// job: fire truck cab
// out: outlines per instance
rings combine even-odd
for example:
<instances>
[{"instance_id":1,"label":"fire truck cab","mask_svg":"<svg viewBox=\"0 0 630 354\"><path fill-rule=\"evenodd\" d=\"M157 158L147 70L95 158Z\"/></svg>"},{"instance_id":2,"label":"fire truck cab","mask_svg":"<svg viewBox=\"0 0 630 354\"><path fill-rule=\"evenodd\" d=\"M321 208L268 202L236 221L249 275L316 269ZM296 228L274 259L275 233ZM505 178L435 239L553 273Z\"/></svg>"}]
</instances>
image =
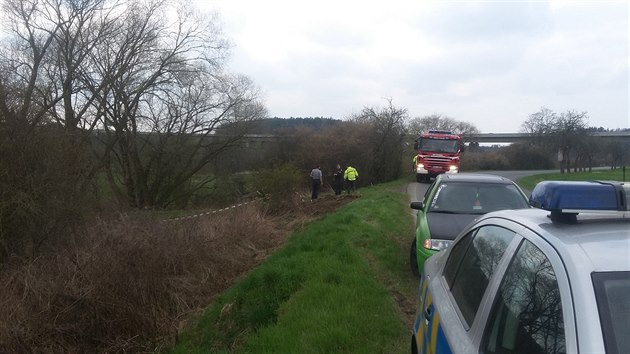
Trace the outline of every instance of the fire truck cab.
<instances>
[{"instance_id":1,"label":"fire truck cab","mask_svg":"<svg viewBox=\"0 0 630 354\"><path fill-rule=\"evenodd\" d=\"M414 147L417 153L417 157L414 165L417 182L430 181L430 178L443 173L459 173L459 165L460 153L464 150L464 145L460 136L449 131L435 130L431 130L427 133L423 133L415 140Z\"/></svg>"}]
</instances>

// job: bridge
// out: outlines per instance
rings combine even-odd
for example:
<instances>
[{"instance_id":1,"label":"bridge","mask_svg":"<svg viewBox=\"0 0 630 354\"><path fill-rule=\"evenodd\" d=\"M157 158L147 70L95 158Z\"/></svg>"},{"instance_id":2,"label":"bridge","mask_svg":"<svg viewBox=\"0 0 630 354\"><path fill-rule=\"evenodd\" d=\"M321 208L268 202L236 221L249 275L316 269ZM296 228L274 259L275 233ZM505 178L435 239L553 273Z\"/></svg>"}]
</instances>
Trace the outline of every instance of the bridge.
<instances>
[{"instance_id":1,"label":"bridge","mask_svg":"<svg viewBox=\"0 0 630 354\"><path fill-rule=\"evenodd\" d=\"M532 134L528 133L482 133L480 134L473 134L463 135L462 138L465 142L490 143L514 143L526 141L532 137ZM630 142L630 131L617 131L613 132L590 132L589 135L611 141Z\"/></svg>"},{"instance_id":2,"label":"bridge","mask_svg":"<svg viewBox=\"0 0 630 354\"><path fill-rule=\"evenodd\" d=\"M532 138L532 134L528 133L480 133L478 134L466 134L462 136L463 141L467 143L473 142L480 143L493 143L500 144L525 142ZM241 142L244 148L260 148L274 142L278 141L283 136L272 134L245 134ZM621 143L630 143L630 131L616 131L612 132L589 132L589 135L609 141L617 141ZM227 135L217 134L206 136L210 139L215 138L223 138Z\"/></svg>"},{"instance_id":3,"label":"bridge","mask_svg":"<svg viewBox=\"0 0 630 354\"><path fill-rule=\"evenodd\" d=\"M481 133L479 134L471 134L463 135L462 138L465 142L490 143L513 143L524 142L532 138L532 134L528 133ZM244 136L244 142L247 147L252 147L264 145L273 141L278 140L279 136L271 134L248 134ZM589 135L610 141L617 141L626 143L630 143L630 131L617 131L613 132L589 132Z\"/></svg>"}]
</instances>

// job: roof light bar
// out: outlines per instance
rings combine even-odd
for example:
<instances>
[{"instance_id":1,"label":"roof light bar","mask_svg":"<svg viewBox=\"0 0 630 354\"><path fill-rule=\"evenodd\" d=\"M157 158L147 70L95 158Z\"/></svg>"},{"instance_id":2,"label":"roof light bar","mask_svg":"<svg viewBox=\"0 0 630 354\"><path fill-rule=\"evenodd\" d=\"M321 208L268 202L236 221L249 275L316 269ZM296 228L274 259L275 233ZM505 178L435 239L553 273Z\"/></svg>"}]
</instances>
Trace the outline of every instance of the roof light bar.
<instances>
[{"instance_id":1,"label":"roof light bar","mask_svg":"<svg viewBox=\"0 0 630 354\"><path fill-rule=\"evenodd\" d=\"M441 130L429 130L428 134L447 134L452 135L453 133L451 131Z\"/></svg>"},{"instance_id":2,"label":"roof light bar","mask_svg":"<svg viewBox=\"0 0 630 354\"><path fill-rule=\"evenodd\" d=\"M577 213L583 211L628 211L627 197L630 193L630 189L621 182L591 181L578 182L574 181L544 181L537 184L532 192L529 205L554 212L567 213Z\"/></svg>"}]
</instances>

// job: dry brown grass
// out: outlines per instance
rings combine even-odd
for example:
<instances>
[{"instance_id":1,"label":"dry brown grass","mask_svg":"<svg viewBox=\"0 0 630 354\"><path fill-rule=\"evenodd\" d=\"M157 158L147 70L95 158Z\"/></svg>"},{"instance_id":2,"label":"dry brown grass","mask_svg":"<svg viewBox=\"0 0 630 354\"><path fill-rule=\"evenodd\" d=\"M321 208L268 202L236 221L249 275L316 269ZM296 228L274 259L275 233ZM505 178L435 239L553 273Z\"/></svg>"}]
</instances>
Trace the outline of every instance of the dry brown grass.
<instances>
[{"instance_id":1,"label":"dry brown grass","mask_svg":"<svg viewBox=\"0 0 630 354\"><path fill-rule=\"evenodd\" d=\"M239 276L254 266L282 243L287 234L278 227L276 220L267 217L257 206L247 206L219 216L169 223L146 220L119 219L97 222L71 241L52 252L29 261L14 259L3 264L0 270L0 283L4 286L0 292L0 352L82 352L161 351L173 341L182 323L228 286Z\"/></svg>"}]
</instances>

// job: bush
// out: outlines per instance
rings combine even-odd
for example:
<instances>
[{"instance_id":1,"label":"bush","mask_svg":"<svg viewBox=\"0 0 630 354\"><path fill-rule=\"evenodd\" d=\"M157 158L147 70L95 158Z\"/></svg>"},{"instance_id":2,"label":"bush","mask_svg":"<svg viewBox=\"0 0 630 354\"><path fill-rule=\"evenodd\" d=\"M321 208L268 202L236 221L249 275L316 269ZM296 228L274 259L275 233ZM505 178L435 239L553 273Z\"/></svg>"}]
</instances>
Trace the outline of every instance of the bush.
<instances>
[{"instance_id":1,"label":"bush","mask_svg":"<svg viewBox=\"0 0 630 354\"><path fill-rule=\"evenodd\" d=\"M80 224L88 200L93 193L86 193L90 186L90 174L91 161L88 155L89 149L81 137L67 132L60 128L51 126L37 128L30 130L26 127L9 129L8 125L0 125L0 263L12 255L33 257L42 246L64 237L70 230Z\"/></svg>"},{"instance_id":2,"label":"bush","mask_svg":"<svg viewBox=\"0 0 630 354\"><path fill-rule=\"evenodd\" d=\"M466 171L487 170L501 170L508 169L509 163L508 159L502 154L498 152L479 152L475 153L471 152L467 152L461 157L460 168L462 172Z\"/></svg>"},{"instance_id":3,"label":"bush","mask_svg":"<svg viewBox=\"0 0 630 354\"><path fill-rule=\"evenodd\" d=\"M284 235L275 228L275 224L255 207L249 205L220 216L176 222L134 221L126 219L98 222L82 234L56 250L32 260L14 258L2 266L0 273L0 281L3 285L0 301L0 352L116 352L161 351L174 341L182 322L206 304L238 276L259 262L280 243Z\"/></svg>"},{"instance_id":4,"label":"bush","mask_svg":"<svg viewBox=\"0 0 630 354\"><path fill-rule=\"evenodd\" d=\"M549 154L542 149L538 147L522 144L513 144L501 150L510 163L509 165L509 169L519 170L548 169L554 168L554 164L549 155Z\"/></svg>"},{"instance_id":5,"label":"bush","mask_svg":"<svg viewBox=\"0 0 630 354\"><path fill-rule=\"evenodd\" d=\"M248 194L252 193L251 178L249 174L242 173L238 174L219 176L206 187L197 191L191 196L187 207L198 208L215 208L233 204Z\"/></svg>"},{"instance_id":6,"label":"bush","mask_svg":"<svg viewBox=\"0 0 630 354\"><path fill-rule=\"evenodd\" d=\"M288 163L269 169L265 169L258 172L254 178L254 183L258 193L267 200L270 212L277 213L288 210L294 210L301 202L303 196L299 193L304 191L306 184L307 175L299 171L292 163Z\"/></svg>"},{"instance_id":7,"label":"bush","mask_svg":"<svg viewBox=\"0 0 630 354\"><path fill-rule=\"evenodd\" d=\"M468 151L462 155L460 167L462 171L487 170L520 170L543 169L549 169L555 167L549 156L546 152L539 148L522 144L512 144L512 145L484 152L472 152Z\"/></svg>"}]
</instances>

